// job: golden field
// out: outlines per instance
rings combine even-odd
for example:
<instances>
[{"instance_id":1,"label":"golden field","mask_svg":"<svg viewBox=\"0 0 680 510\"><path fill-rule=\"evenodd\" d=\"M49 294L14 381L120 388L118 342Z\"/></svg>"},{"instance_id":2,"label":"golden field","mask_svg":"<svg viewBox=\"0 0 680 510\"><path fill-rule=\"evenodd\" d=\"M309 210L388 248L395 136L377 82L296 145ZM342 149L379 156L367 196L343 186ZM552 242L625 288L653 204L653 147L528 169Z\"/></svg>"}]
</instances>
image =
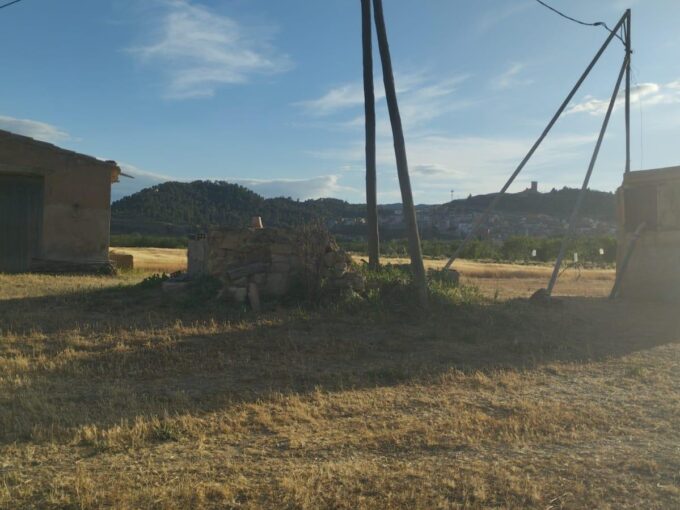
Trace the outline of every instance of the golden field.
<instances>
[{"instance_id":1,"label":"golden field","mask_svg":"<svg viewBox=\"0 0 680 510\"><path fill-rule=\"evenodd\" d=\"M469 288L426 313L365 301L350 307L273 307L258 315L213 300L196 305L163 294L157 286L137 284L149 274L138 270L115 277L0 275L0 508L348 508L680 508L680 322L675 305L602 300L611 285L612 271L565 273L561 295L572 294L551 305L534 305L522 297L545 283L546 268L486 265L457 261L465 281L481 284L481 295Z\"/></svg>"}]
</instances>

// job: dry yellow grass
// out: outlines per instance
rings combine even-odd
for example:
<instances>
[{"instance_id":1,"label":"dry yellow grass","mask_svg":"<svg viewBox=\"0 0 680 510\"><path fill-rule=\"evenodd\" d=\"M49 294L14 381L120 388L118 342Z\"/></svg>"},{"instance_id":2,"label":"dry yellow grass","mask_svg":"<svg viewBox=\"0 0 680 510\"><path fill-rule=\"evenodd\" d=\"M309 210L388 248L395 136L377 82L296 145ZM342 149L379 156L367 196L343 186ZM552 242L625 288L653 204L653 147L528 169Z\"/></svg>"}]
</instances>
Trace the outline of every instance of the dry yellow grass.
<instances>
[{"instance_id":1,"label":"dry yellow grass","mask_svg":"<svg viewBox=\"0 0 680 510\"><path fill-rule=\"evenodd\" d=\"M502 299L529 297L537 290L546 287L552 272L552 266L546 265L526 265L473 261L460 259L454 262L453 268L460 272L463 282L477 286L486 296ZM554 291L555 295L564 296L604 297L609 295L615 279L615 269L568 269L560 276ZM446 264L446 260L438 259L425 259L425 268L441 269ZM381 260L385 264L406 264L410 261L405 258L392 258L385 257ZM354 255L354 259L358 261L365 260L363 256Z\"/></svg>"},{"instance_id":2,"label":"dry yellow grass","mask_svg":"<svg viewBox=\"0 0 680 510\"><path fill-rule=\"evenodd\" d=\"M187 266L187 249L157 248L142 248L116 247L109 251L114 252L133 255L134 259L134 268L140 270L151 271L172 272L185 270Z\"/></svg>"},{"instance_id":3,"label":"dry yellow grass","mask_svg":"<svg viewBox=\"0 0 680 510\"><path fill-rule=\"evenodd\" d=\"M158 289L133 286L144 275L130 274L115 278L20 276L0 276L0 508L463 508L676 508L680 506L680 321L674 305L567 298L556 306L536 307L523 300L470 302L421 316L405 313L284 310L253 316L212 302L193 308L161 295Z\"/></svg>"}]
</instances>

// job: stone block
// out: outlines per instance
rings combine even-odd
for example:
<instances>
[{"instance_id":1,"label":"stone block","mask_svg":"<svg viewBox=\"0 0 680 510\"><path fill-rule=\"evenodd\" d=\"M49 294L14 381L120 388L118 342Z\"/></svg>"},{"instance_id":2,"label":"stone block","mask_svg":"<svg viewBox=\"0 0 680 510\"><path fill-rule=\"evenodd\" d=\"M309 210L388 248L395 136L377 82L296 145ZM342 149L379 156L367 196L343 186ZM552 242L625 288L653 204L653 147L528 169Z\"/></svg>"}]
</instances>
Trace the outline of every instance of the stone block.
<instances>
[{"instance_id":1,"label":"stone block","mask_svg":"<svg viewBox=\"0 0 680 510\"><path fill-rule=\"evenodd\" d=\"M294 253L295 248L294 244L274 243L269 248L273 256L275 254L280 255L290 255Z\"/></svg>"},{"instance_id":2,"label":"stone block","mask_svg":"<svg viewBox=\"0 0 680 510\"><path fill-rule=\"evenodd\" d=\"M264 293L268 295L275 296L280 296L285 295L288 289L289 283L289 278L287 274L283 273L269 273L267 276L267 280L264 289Z\"/></svg>"},{"instance_id":3,"label":"stone block","mask_svg":"<svg viewBox=\"0 0 680 510\"><path fill-rule=\"evenodd\" d=\"M226 288L228 297L232 300L238 303L244 303L247 298L248 292L246 287L236 287L234 286Z\"/></svg>"}]
</instances>

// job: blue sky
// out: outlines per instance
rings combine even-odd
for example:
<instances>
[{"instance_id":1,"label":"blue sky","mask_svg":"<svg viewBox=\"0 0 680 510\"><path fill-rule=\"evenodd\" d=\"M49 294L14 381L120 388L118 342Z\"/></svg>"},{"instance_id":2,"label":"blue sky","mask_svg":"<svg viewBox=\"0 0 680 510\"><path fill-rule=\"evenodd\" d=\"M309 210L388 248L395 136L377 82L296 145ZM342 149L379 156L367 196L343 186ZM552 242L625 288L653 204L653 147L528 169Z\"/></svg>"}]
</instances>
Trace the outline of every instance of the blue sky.
<instances>
[{"instance_id":1,"label":"blue sky","mask_svg":"<svg viewBox=\"0 0 680 510\"><path fill-rule=\"evenodd\" d=\"M26 0L0 11L0 51L2 55L0 127L99 157L116 160L138 179L125 179L113 189L116 197L162 180L218 179L241 183L266 196L318 197L332 196L360 203L364 198L360 13L359 0ZM534 141L607 34L603 29L584 27L563 20L531 0L384 0L416 202L437 203L449 200L452 189L457 197L497 190ZM551 4L578 18L614 24L627 6L633 8L634 73L632 153L633 169L680 165L677 141L680 137L680 3L675 0L552 0ZM557 126L510 191L520 191L532 180L539 180L541 189L580 185L617 72L624 55L621 43L614 42ZM377 55L379 200L384 203L400 201L391 139ZM617 108L591 183L592 188L614 190L623 172L623 108Z\"/></svg>"}]
</instances>

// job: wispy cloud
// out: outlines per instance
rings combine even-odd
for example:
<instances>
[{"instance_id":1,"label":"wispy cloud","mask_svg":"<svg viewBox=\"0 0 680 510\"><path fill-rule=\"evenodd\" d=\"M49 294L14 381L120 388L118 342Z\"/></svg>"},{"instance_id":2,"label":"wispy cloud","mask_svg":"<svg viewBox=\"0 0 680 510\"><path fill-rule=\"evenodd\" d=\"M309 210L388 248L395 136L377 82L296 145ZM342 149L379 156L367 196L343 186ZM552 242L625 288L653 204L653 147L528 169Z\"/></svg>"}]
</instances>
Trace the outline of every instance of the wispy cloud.
<instances>
[{"instance_id":1,"label":"wispy cloud","mask_svg":"<svg viewBox=\"0 0 680 510\"><path fill-rule=\"evenodd\" d=\"M520 77L521 73L527 68L526 64L522 63L513 63L503 73L491 80L491 87L498 90L506 89L517 86L525 86L533 83L533 80Z\"/></svg>"},{"instance_id":2,"label":"wispy cloud","mask_svg":"<svg viewBox=\"0 0 680 510\"><path fill-rule=\"evenodd\" d=\"M187 0L160 0L162 14L153 40L147 44L129 50L144 63L159 65L169 80L165 94L167 98L181 99L213 96L220 87L231 84L245 83L255 75L270 75L288 70L291 66L291 58L277 51L272 44L272 31L246 27L235 20Z\"/></svg>"},{"instance_id":3,"label":"wispy cloud","mask_svg":"<svg viewBox=\"0 0 680 510\"><path fill-rule=\"evenodd\" d=\"M307 114L317 116L323 116L332 114L346 109L363 105L364 101L364 96L363 85L359 82L355 83L345 84L331 89L319 98L298 102L297 105L303 107ZM385 96L379 90L376 90L376 100Z\"/></svg>"},{"instance_id":4,"label":"wispy cloud","mask_svg":"<svg viewBox=\"0 0 680 510\"><path fill-rule=\"evenodd\" d=\"M649 83L640 84L631 88L631 104L641 103L645 106L664 104L680 103L680 80L665 84ZM609 100L596 98L587 95L584 101L570 106L566 113L568 114L587 113L591 115L599 116L605 114L609 104ZM625 98L625 91L618 92L615 108L621 107Z\"/></svg>"},{"instance_id":5,"label":"wispy cloud","mask_svg":"<svg viewBox=\"0 0 680 510\"><path fill-rule=\"evenodd\" d=\"M301 101L294 104L303 109L306 114L314 116L327 116L350 109L363 106L364 102L363 82L357 81L335 86L318 98ZM423 73L407 73L396 76L395 80L398 94L404 94L423 84L427 79ZM381 76L375 76L374 81L375 99L379 101L385 98Z\"/></svg>"},{"instance_id":6,"label":"wispy cloud","mask_svg":"<svg viewBox=\"0 0 680 510\"><path fill-rule=\"evenodd\" d=\"M411 129L423 126L426 122L456 110L470 106L473 102L456 96L460 85L470 77L465 74L451 76L441 79L436 79L423 72L399 75L396 80L398 85L399 103L402 120L407 129ZM331 89L319 98L296 103L307 116L325 119L329 128L358 129L364 126L363 107L364 99L362 82L352 82ZM387 135L391 132L382 88L381 79L376 77L377 131L379 135ZM348 121L347 114L353 115Z\"/></svg>"},{"instance_id":7,"label":"wispy cloud","mask_svg":"<svg viewBox=\"0 0 680 510\"><path fill-rule=\"evenodd\" d=\"M27 119L21 119L8 116L4 116L0 115L0 129L27 136L35 139L52 143L56 143L71 140L73 139L68 133L53 125L39 121Z\"/></svg>"},{"instance_id":8,"label":"wispy cloud","mask_svg":"<svg viewBox=\"0 0 680 510\"><path fill-rule=\"evenodd\" d=\"M495 6L488 8L478 19L475 25L476 29L481 33L485 33L497 26L499 24L534 5L533 2L527 1L516 1L514 2L505 4L501 7Z\"/></svg>"}]
</instances>

